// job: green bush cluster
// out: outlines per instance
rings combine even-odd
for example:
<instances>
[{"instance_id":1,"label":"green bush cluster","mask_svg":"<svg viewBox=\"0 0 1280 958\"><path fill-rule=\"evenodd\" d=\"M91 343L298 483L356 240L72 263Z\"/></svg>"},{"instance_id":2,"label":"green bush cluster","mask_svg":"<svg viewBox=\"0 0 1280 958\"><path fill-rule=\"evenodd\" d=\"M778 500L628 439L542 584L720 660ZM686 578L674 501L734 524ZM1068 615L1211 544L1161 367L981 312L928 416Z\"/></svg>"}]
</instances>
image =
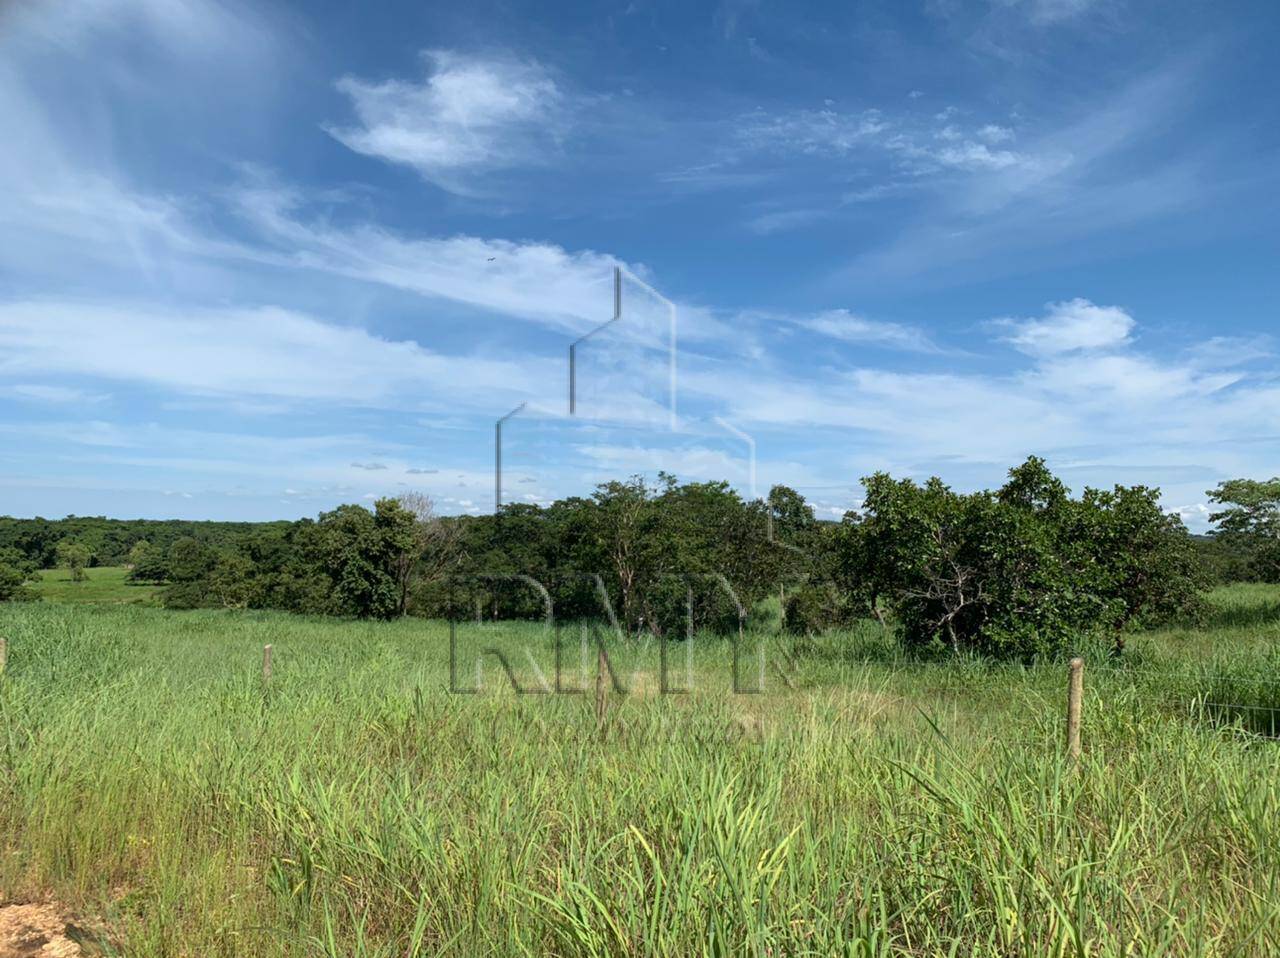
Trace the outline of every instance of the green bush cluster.
<instances>
[{"instance_id":1,"label":"green bush cluster","mask_svg":"<svg viewBox=\"0 0 1280 958\"><path fill-rule=\"evenodd\" d=\"M15 548L0 548L0 601L29 601L36 597L35 593L26 586L35 578L37 569L36 565Z\"/></svg>"}]
</instances>

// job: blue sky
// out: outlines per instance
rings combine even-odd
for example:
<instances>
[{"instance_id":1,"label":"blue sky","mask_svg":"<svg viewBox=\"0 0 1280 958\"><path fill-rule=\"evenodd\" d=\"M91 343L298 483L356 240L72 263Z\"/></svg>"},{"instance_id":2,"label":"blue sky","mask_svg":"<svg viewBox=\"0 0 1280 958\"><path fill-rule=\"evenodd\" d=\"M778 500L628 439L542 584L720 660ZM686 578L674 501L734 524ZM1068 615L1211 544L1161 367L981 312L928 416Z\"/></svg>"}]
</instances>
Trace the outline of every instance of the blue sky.
<instances>
[{"instance_id":1,"label":"blue sky","mask_svg":"<svg viewBox=\"0 0 1280 958\"><path fill-rule=\"evenodd\" d=\"M505 428L505 500L542 502L633 471L730 480L747 493L791 483L832 518L858 503L858 477L878 469L976 488L997 483L1010 464L1039 453L1073 486L1142 483L1162 487L1166 505L1203 529L1206 490L1227 476L1276 474L1279 129L1274 48L1280 11L1273 3L1133 2L1122 0L898 0L847 4L715 3L234 4L202 0L21 1L0 6L0 467L0 513L256 519L299 516L412 488L430 493L445 513L492 510L494 420L524 403ZM612 315L614 267L623 271L623 319L591 337L579 352L579 416L567 418L567 345Z\"/></svg>"}]
</instances>

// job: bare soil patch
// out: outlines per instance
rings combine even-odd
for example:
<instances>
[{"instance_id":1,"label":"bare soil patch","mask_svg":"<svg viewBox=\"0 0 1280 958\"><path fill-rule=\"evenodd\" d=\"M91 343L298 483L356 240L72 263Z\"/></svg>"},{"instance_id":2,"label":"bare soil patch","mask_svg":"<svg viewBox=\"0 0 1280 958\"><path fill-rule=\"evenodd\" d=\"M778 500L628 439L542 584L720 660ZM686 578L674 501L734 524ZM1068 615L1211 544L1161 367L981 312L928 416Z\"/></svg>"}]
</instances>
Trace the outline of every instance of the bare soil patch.
<instances>
[{"instance_id":1,"label":"bare soil patch","mask_svg":"<svg viewBox=\"0 0 1280 958\"><path fill-rule=\"evenodd\" d=\"M101 955L102 951L93 944L94 936L54 902L0 905L0 958L81 958L85 956Z\"/></svg>"}]
</instances>

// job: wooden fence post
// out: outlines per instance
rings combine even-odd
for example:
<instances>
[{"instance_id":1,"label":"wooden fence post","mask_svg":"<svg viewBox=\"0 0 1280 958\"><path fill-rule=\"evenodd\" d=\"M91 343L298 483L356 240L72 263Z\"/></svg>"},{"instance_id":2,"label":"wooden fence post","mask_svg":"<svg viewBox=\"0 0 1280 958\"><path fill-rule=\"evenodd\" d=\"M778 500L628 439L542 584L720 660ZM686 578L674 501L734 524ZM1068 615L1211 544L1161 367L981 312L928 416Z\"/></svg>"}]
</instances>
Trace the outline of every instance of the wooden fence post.
<instances>
[{"instance_id":1,"label":"wooden fence post","mask_svg":"<svg viewBox=\"0 0 1280 958\"><path fill-rule=\"evenodd\" d=\"M1084 659L1077 657L1069 662L1069 675L1066 740L1069 756L1074 761L1078 761L1081 755L1081 706L1082 702Z\"/></svg>"},{"instance_id":2,"label":"wooden fence post","mask_svg":"<svg viewBox=\"0 0 1280 958\"><path fill-rule=\"evenodd\" d=\"M0 637L0 676L4 673L7 662L7 643L5 638Z\"/></svg>"},{"instance_id":3,"label":"wooden fence post","mask_svg":"<svg viewBox=\"0 0 1280 958\"><path fill-rule=\"evenodd\" d=\"M272 675L272 644L266 644L263 648L262 673L264 686L270 686Z\"/></svg>"}]
</instances>

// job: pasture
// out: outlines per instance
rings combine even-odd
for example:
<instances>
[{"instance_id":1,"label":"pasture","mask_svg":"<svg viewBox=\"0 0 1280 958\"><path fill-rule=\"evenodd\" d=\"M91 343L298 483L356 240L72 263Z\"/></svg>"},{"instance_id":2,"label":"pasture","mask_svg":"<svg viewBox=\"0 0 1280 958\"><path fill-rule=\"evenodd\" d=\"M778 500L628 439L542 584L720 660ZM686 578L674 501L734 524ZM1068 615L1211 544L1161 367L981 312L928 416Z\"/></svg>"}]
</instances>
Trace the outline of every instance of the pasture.
<instances>
[{"instance_id":1,"label":"pasture","mask_svg":"<svg viewBox=\"0 0 1280 958\"><path fill-rule=\"evenodd\" d=\"M121 566L86 567L84 581L77 582L73 580L69 571L61 568L40 570L36 581L31 584L31 588L43 601L65 603L117 603L154 605L157 587L153 585L128 581L129 568Z\"/></svg>"},{"instance_id":2,"label":"pasture","mask_svg":"<svg viewBox=\"0 0 1280 958\"><path fill-rule=\"evenodd\" d=\"M739 684L755 688L763 649L763 687L734 695L731 644L710 637L670 649L670 681L691 691L661 695L657 645L633 640L609 649L627 694L610 693L603 723L594 714L594 652L568 639L562 685L585 687L585 694L514 694L493 655L483 657L483 689L451 694L448 627L438 622L355 623L252 612L177 612L123 605L32 603L0 606L10 661L0 683L0 902L51 896L96 927L101 950L133 956L698 955L1268 956L1280 952L1280 747L1269 735L1280 700L1280 588L1236 586L1216 591L1208 628L1135 634L1122 663L1085 648L1084 758L1073 767L1063 750L1065 666L905 659L875 624L807 641L749 632L740 657ZM522 685L554 684L554 641L537 625L461 626L453 680L470 688L482 649L501 649ZM262 647L273 645L271 681L263 682Z\"/></svg>"}]
</instances>

